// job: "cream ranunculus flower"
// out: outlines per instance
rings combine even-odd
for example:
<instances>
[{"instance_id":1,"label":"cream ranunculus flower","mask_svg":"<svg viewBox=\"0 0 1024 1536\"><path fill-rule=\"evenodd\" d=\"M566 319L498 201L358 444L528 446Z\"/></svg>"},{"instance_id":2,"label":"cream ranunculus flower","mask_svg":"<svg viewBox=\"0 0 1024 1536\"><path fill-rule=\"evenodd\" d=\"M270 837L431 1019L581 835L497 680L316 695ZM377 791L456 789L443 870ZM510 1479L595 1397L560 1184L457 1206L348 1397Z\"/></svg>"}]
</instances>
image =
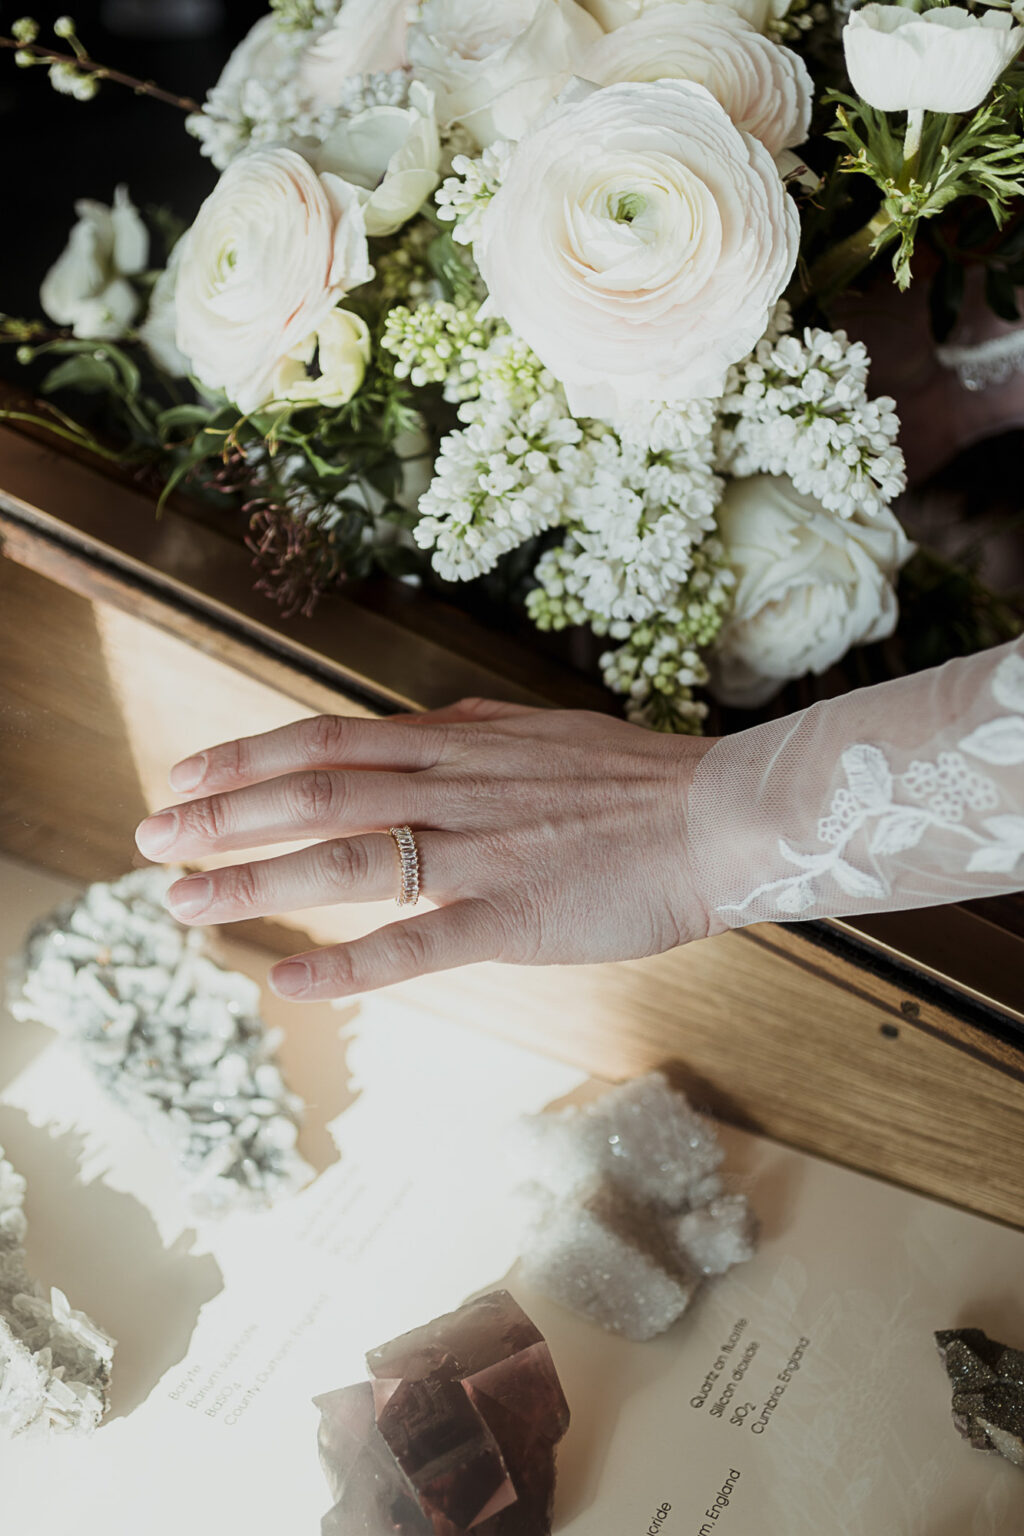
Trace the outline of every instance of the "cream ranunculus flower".
<instances>
[{"instance_id":1,"label":"cream ranunculus flower","mask_svg":"<svg viewBox=\"0 0 1024 1536\"><path fill-rule=\"evenodd\" d=\"M302 95L316 106L329 107L336 103L341 85L349 77L398 69L406 64L406 39L410 0L345 0L333 24L307 47L298 63L297 78Z\"/></svg>"},{"instance_id":2,"label":"cream ranunculus flower","mask_svg":"<svg viewBox=\"0 0 1024 1536\"><path fill-rule=\"evenodd\" d=\"M681 400L720 392L727 368L755 346L796 263L799 219L770 155L759 142L737 129L706 89L690 82L664 80L652 84L626 83L599 89L577 83L541 126L515 147L502 184L482 216L474 251L489 292L488 312L503 317L566 386L573 414L615 419L633 400Z\"/></svg>"},{"instance_id":3,"label":"cream ranunculus flower","mask_svg":"<svg viewBox=\"0 0 1024 1536\"><path fill-rule=\"evenodd\" d=\"M796 53L767 39L726 4L693 0L684 4L662 5L601 38L588 52L579 71L584 78L605 86L620 81L653 81L665 78L687 79L704 85L725 109L736 126L757 137L773 156L806 140L814 87L806 66Z\"/></svg>"},{"instance_id":4,"label":"cream ranunculus flower","mask_svg":"<svg viewBox=\"0 0 1024 1536\"><path fill-rule=\"evenodd\" d=\"M667 8L674 9L691 0L579 0L582 5L597 19L604 30L610 32L658 9ZM735 12L762 33L767 29L769 22L785 16L790 6L790 0L724 0Z\"/></svg>"},{"instance_id":5,"label":"cream ranunculus flower","mask_svg":"<svg viewBox=\"0 0 1024 1536\"><path fill-rule=\"evenodd\" d=\"M837 518L813 498L799 493L787 477L758 476L729 481L718 511L720 534L737 580L734 605L711 658L712 691L723 703L745 707L760 704L776 693L785 681L809 673L822 674L853 646L885 638L893 632L899 615L894 580L913 547L888 508L870 517Z\"/></svg>"},{"instance_id":6,"label":"cream ranunculus flower","mask_svg":"<svg viewBox=\"0 0 1024 1536\"><path fill-rule=\"evenodd\" d=\"M570 77L575 74L587 48L601 36L599 25L573 0L427 0L409 33L409 53L415 71L436 93L440 124L462 123L482 147L500 139L517 139L536 123Z\"/></svg>"},{"instance_id":7,"label":"cream ranunculus flower","mask_svg":"<svg viewBox=\"0 0 1024 1536\"><path fill-rule=\"evenodd\" d=\"M365 192L330 173L318 175L303 157L290 149L276 148L249 152L232 161L184 237L176 288L177 346L192 362L194 374L207 387L221 390L244 412L252 411L272 397L274 376L281 361L313 334L342 297L372 276L362 209Z\"/></svg>"},{"instance_id":8,"label":"cream ranunculus flower","mask_svg":"<svg viewBox=\"0 0 1024 1536\"><path fill-rule=\"evenodd\" d=\"M929 111L955 114L974 110L984 99L1024 44L1024 27L1014 25L1010 13L989 10L979 17L956 6L938 7L919 14L901 6L871 3L852 13L842 33L848 72L855 91L869 105L883 111Z\"/></svg>"},{"instance_id":9,"label":"cream ranunculus flower","mask_svg":"<svg viewBox=\"0 0 1024 1536\"><path fill-rule=\"evenodd\" d=\"M274 377L274 404L284 403L338 407L348 402L360 387L371 352L370 330L365 321L353 312L339 308L331 311L322 321L316 332L294 348L279 364ZM309 370L315 358L319 372L314 376Z\"/></svg>"},{"instance_id":10,"label":"cream ranunculus flower","mask_svg":"<svg viewBox=\"0 0 1024 1536\"><path fill-rule=\"evenodd\" d=\"M139 298L133 285L125 279L143 272L149 255L149 235L124 186L117 186L112 207L83 198L75 205L78 221L71 230L67 246L41 283L40 300L45 313L59 325L72 327L74 336L82 338L114 338L124 336L139 310Z\"/></svg>"},{"instance_id":11,"label":"cream ranunculus flower","mask_svg":"<svg viewBox=\"0 0 1024 1536\"><path fill-rule=\"evenodd\" d=\"M376 106L343 121L312 156L317 171L331 171L370 192L363 211L368 236L383 236L393 233L419 210L439 184L441 151L432 92L418 80L410 83L408 106Z\"/></svg>"}]
</instances>

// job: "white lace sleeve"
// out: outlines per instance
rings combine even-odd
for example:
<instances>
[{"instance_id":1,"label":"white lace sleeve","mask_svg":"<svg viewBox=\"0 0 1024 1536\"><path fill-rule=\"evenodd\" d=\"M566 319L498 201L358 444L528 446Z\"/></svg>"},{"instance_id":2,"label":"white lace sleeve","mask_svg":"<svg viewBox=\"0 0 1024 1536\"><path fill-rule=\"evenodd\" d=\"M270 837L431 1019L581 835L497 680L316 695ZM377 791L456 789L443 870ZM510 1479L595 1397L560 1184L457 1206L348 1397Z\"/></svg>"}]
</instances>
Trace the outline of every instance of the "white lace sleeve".
<instances>
[{"instance_id":1,"label":"white lace sleeve","mask_svg":"<svg viewBox=\"0 0 1024 1536\"><path fill-rule=\"evenodd\" d=\"M721 739L704 756L693 781L688 804L688 823L695 878L715 930L771 919L817 918L917 907L999 894L1024 888L1024 640L925 672L816 704L806 711Z\"/></svg>"}]
</instances>

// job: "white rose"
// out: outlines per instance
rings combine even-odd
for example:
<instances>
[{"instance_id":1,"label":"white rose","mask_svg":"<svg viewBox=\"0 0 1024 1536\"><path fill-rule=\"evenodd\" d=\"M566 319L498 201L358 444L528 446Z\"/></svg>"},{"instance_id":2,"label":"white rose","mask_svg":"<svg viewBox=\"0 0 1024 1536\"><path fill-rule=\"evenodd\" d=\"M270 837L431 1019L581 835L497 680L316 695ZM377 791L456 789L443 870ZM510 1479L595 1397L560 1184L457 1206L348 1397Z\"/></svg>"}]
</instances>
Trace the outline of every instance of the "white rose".
<instances>
[{"instance_id":1,"label":"white rose","mask_svg":"<svg viewBox=\"0 0 1024 1536\"><path fill-rule=\"evenodd\" d=\"M852 13L842 33L848 72L855 91L869 105L881 111L925 110L946 113L970 112L981 103L1024 44L1024 27L1014 26L1010 13L989 10L979 17L955 6L936 8L919 14L898 5L869 4Z\"/></svg>"},{"instance_id":2,"label":"white rose","mask_svg":"<svg viewBox=\"0 0 1024 1536\"><path fill-rule=\"evenodd\" d=\"M207 387L221 390L245 413L272 399L274 372L283 359L315 332L345 294L372 276L361 203L365 193L330 172L318 176L305 159L292 150L279 148L251 151L233 161L201 208L194 225L184 237L175 295L178 323L176 345L191 359L195 376Z\"/></svg>"},{"instance_id":3,"label":"white rose","mask_svg":"<svg viewBox=\"0 0 1024 1536\"><path fill-rule=\"evenodd\" d=\"M758 138L775 158L783 149L802 143L807 137L814 86L804 62L792 51L767 39L726 4L694 0L685 4L662 5L601 38L587 53L579 74L603 86L622 81L654 81L666 78L686 79L704 85L723 106L736 126Z\"/></svg>"},{"instance_id":4,"label":"white rose","mask_svg":"<svg viewBox=\"0 0 1024 1536\"><path fill-rule=\"evenodd\" d=\"M338 407L348 402L360 387L371 352L370 331L365 321L353 312L339 308L331 311L322 321L316 332L294 348L278 366L273 380L273 397L275 404L280 402L327 407ZM309 372L315 357L317 365L317 374Z\"/></svg>"},{"instance_id":5,"label":"white rose","mask_svg":"<svg viewBox=\"0 0 1024 1536\"><path fill-rule=\"evenodd\" d=\"M573 0L448 0L427 0L409 34L409 52L415 71L437 94L439 120L445 128L455 121L462 123L481 147L500 139L518 139L543 113L578 67L587 48L601 36L599 25Z\"/></svg>"},{"instance_id":6,"label":"white rose","mask_svg":"<svg viewBox=\"0 0 1024 1536\"><path fill-rule=\"evenodd\" d=\"M822 674L853 646L883 639L893 632L899 615L894 580L913 549L894 515L886 508L873 516L842 519L824 510L818 501L797 491L789 479L761 475L730 481L718 510L721 536L737 580L734 605L711 658L712 691L723 703L745 707L759 705L776 693L785 681L809 673Z\"/></svg>"},{"instance_id":7,"label":"white rose","mask_svg":"<svg viewBox=\"0 0 1024 1536\"><path fill-rule=\"evenodd\" d=\"M674 9L691 0L579 0L582 5L595 17L606 32L611 32L657 9L667 8ZM750 23L760 32L765 32L770 21L786 16L791 0L724 0L738 15Z\"/></svg>"},{"instance_id":8,"label":"white rose","mask_svg":"<svg viewBox=\"0 0 1024 1536\"><path fill-rule=\"evenodd\" d=\"M126 279L143 271L148 260L149 235L124 186L117 186L112 207L90 200L80 200L75 205L78 221L71 230L67 246L43 280L40 291L41 308L59 325L71 327L76 338L116 338L125 334L139 310L139 299L134 287Z\"/></svg>"},{"instance_id":9,"label":"white rose","mask_svg":"<svg viewBox=\"0 0 1024 1536\"><path fill-rule=\"evenodd\" d=\"M419 81L411 82L408 107L376 106L343 121L314 153L313 161L318 171L331 171L371 193L363 205L366 230L369 236L391 235L419 210L440 182L441 151L432 92Z\"/></svg>"},{"instance_id":10,"label":"white rose","mask_svg":"<svg viewBox=\"0 0 1024 1536\"><path fill-rule=\"evenodd\" d=\"M336 104L341 83L352 76L391 71L405 66L409 0L345 0L333 24L306 48L298 64L297 77L301 94L314 105L328 108Z\"/></svg>"},{"instance_id":11,"label":"white rose","mask_svg":"<svg viewBox=\"0 0 1024 1536\"><path fill-rule=\"evenodd\" d=\"M474 251L489 292L489 312L504 317L566 387L576 415L615 417L637 399L673 401L721 392L727 368L755 346L796 263L799 219L770 155L758 141L738 130L704 87L688 82L667 80L652 84L626 83L601 89L580 87L514 149L503 182L482 217Z\"/></svg>"}]
</instances>

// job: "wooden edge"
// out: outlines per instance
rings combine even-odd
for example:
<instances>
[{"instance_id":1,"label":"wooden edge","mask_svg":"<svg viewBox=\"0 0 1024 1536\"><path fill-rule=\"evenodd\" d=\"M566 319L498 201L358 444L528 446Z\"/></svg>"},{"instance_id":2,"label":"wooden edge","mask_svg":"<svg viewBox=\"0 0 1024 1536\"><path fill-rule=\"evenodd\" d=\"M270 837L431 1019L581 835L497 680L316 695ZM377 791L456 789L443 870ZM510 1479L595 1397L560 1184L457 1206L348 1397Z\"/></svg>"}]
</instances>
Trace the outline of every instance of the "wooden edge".
<instances>
[{"instance_id":1,"label":"wooden edge","mask_svg":"<svg viewBox=\"0 0 1024 1536\"><path fill-rule=\"evenodd\" d=\"M908 1028L934 1036L1004 1075L1024 1083L1024 1041L1010 1015L988 1007L972 1014L958 988L942 989L932 994L922 984L922 972L901 956L899 965L866 966L862 955L842 942L842 931L825 922L785 925L763 923L741 930L747 940L787 957L807 974L836 983L879 1010L887 1027L894 1032ZM830 931L838 934L839 944L827 941Z\"/></svg>"},{"instance_id":2,"label":"wooden edge","mask_svg":"<svg viewBox=\"0 0 1024 1536\"><path fill-rule=\"evenodd\" d=\"M380 712L438 707L464 695L487 695L512 702L609 709L611 695L582 676L548 662L544 670L549 681L542 693L531 683L537 656L515 639L488 633L466 616L417 594L416 605L431 609L432 624L411 625L404 589L386 594L384 583L353 585L352 592L326 595L311 619L291 622L253 588L251 567L239 546L207 525L168 507L158 520L150 497L76 458L11 427L0 427L0 506L7 552L24 563L30 558L18 528L73 555L84 557L134 589L196 614L242 641L303 669ZM117 601L116 582L107 581L102 600ZM76 590L84 591L85 569L78 564ZM48 571L59 580L56 551ZM409 644L410 626L417 630L415 646ZM437 637L441 630L453 637L447 644Z\"/></svg>"},{"instance_id":3,"label":"wooden edge","mask_svg":"<svg viewBox=\"0 0 1024 1536\"><path fill-rule=\"evenodd\" d=\"M959 998L964 1005L994 1014L1024 1032L1024 942L1018 934L1008 931L968 905L950 905L893 913L884 913L830 921L827 927L846 938L865 955L903 970L912 965L916 976Z\"/></svg>"}]
</instances>

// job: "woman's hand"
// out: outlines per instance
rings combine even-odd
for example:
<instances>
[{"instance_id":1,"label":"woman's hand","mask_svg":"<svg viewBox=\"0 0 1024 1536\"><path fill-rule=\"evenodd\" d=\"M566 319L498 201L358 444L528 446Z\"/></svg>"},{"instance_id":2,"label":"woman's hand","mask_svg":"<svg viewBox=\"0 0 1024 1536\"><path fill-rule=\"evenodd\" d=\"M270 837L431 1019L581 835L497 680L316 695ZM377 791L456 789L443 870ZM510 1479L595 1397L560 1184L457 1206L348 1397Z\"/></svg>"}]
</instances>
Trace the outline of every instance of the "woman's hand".
<instances>
[{"instance_id":1,"label":"woman's hand","mask_svg":"<svg viewBox=\"0 0 1024 1536\"><path fill-rule=\"evenodd\" d=\"M357 993L422 974L487 959L529 964L600 961L652 954L707 934L708 920L687 869L686 788L709 741L661 735L596 714L525 708L469 699L446 710L380 722L324 716L211 748L171 769L170 784L186 801L145 819L136 833L139 850L156 861L177 862L259 845L315 838L317 843L300 851L187 877L172 885L168 900L173 915L190 924L223 923L345 901L387 900L398 893L395 843L382 829L407 823L414 829L420 853L422 893L436 906L349 943L303 954L276 966L270 977L276 991L293 999L315 1000Z\"/></svg>"}]
</instances>

